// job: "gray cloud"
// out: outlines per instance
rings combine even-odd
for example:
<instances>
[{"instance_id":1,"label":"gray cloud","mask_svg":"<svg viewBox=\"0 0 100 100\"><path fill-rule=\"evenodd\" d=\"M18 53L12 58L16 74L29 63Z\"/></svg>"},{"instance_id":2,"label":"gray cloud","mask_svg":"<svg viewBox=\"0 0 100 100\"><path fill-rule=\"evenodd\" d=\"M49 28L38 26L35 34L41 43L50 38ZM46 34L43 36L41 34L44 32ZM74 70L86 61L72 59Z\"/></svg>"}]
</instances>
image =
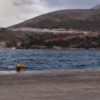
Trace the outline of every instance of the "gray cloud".
<instances>
[{"instance_id":1,"label":"gray cloud","mask_svg":"<svg viewBox=\"0 0 100 100\"><path fill-rule=\"evenodd\" d=\"M14 0L13 3L14 6L22 6L29 5L27 6L32 5L35 3L31 0Z\"/></svg>"},{"instance_id":2,"label":"gray cloud","mask_svg":"<svg viewBox=\"0 0 100 100\"><path fill-rule=\"evenodd\" d=\"M51 7L55 7L59 9L60 8L65 8L69 9L69 8L73 9L82 8L89 8L99 3L100 3L100 0L45 0L48 6Z\"/></svg>"},{"instance_id":3,"label":"gray cloud","mask_svg":"<svg viewBox=\"0 0 100 100\"><path fill-rule=\"evenodd\" d=\"M13 2L15 6L26 6L27 5L28 6L38 4L40 4L41 7L43 3L44 4L48 7L53 8L51 7L58 8L56 7L61 8L88 8L92 6L93 5L100 3L100 1L98 0L14 0L14 2Z\"/></svg>"},{"instance_id":4,"label":"gray cloud","mask_svg":"<svg viewBox=\"0 0 100 100\"><path fill-rule=\"evenodd\" d=\"M100 0L1 0L0 3L1 4L0 7L0 22L2 25L3 26L8 26L13 24L18 23L27 19L43 14L49 12L61 9L81 9L90 8L100 3ZM2 5L3 2L3 7Z\"/></svg>"}]
</instances>

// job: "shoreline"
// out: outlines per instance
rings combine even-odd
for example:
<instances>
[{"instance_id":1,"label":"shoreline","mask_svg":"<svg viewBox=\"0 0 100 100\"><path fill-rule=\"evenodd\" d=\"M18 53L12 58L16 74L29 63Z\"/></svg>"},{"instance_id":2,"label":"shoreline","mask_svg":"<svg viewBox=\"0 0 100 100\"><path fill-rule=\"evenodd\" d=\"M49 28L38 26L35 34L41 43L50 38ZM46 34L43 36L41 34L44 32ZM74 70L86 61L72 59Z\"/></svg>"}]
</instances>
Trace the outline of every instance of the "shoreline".
<instances>
[{"instance_id":1,"label":"shoreline","mask_svg":"<svg viewBox=\"0 0 100 100\"><path fill-rule=\"evenodd\" d=\"M85 73L93 73L100 72L100 68L94 68L96 69L89 68L91 69L57 69L43 70L39 70L25 71L17 72L16 70L12 71L0 71L0 76L7 75L11 76L9 75L13 76L14 75L27 75L25 76L30 75L39 75L39 74L43 75L47 75L47 74L52 76L56 74L58 75L61 74L69 74L76 73L74 74L78 73L82 73L80 74Z\"/></svg>"},{"instance_id":2,"label":"shoreline","mask_svg":"<svg viewBox=\"0 0 100 100\"><path fill-rule=\"evenodd\" d=\"M92 69L94 68L91 68L87 69L57 69L43 70L34 70L30 71L32 70L26 71L17 72L16 70L11 71L13 70L9 71L0 71L0 75L4 75L2 74L6 75L4 74L13 75L20 74L24 74L28 75L29 74L33 74L33 75L37 73L38 74L43 73L41 74L46 74L44 73L48 74L49 72L49 74L58 73L56 74L63 73L70 73L74 72L72 73L79 72L94 72L98 71L96 72L100 71L100 68L96 68Z\"/></svg>"},{"instance_id":3,"label":"shoreline","mask_svg":"<svg viewBox=\"0 0 100 100\"><path fill-rule=\"evenodd\" d=\"M96 50L100 50L100 48L68 48L56 49L52 48L40 49L37 48L33 49L29 48L31 49L23 49L25 48L21 49L19 49L15 48L17 49L9 48L0 48L0 50L59 50L57 51L62 50L90 50L88 51Z\"/></svg>"}]
</instances>

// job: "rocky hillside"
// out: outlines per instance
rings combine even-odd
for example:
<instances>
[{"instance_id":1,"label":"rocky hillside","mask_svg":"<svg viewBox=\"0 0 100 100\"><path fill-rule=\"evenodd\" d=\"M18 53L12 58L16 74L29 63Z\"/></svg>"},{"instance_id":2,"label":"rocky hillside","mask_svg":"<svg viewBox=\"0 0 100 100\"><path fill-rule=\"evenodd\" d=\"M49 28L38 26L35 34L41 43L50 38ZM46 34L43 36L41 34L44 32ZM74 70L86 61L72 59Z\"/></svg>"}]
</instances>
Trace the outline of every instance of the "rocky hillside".
<instances>
[{"instance_id":1,"label":"rocky hillside","mask_svg":"<svg viewBox=\"0 0 100 100\"><path fill-rule=\"evenodd\" d=\"M77 31L75 30L55 30L57 29L49 30L47 33L46 29L44 33L44 30L34 31L33 33L33 30L27 30L27 31L23 29L24 30L19 29L15 30L17 29L1 29L0 34L0 47L3 48L9 48L16 47L18 49L58 49L75 48L83 48L87 49L92 48L100 48L100 34L96 32Z\"/></svg>"},{"instance_id":2,"label":"rocky hillside","mask_svg":"<svg viewBox=\"0 0 100 100\"><path fill-rule=\"evenodd\" d=\"M83 10L75 9L73 10L63 10L57 11L50 13L39 16L35 18L31 19L19 24L12 26L12 28L30 27L33 28L47 28L52 29L57 28L72 29L78 30L89 31L97 31L95 32L99 31L100 33L100 9L87 9Z\"/></svg>"},{"instance_id":3,"label":"rocky hillside","mask_svg":"<svg viewBox=\"0 0 100 100\"><path fill-rule=\"evenodd\" d=\"M0 47L3 48L10 48L15 47L18 49L40 49L57 49L76 48L87 48L85 49L94 48L99 48L100 50L100 9L92 8L93 9L88 9L82 10L84 9L63 10L57 11L42 15L26 21L22 23L8 27L9 28L1 28L0 31Z\"/></svg>"}]
</instances>

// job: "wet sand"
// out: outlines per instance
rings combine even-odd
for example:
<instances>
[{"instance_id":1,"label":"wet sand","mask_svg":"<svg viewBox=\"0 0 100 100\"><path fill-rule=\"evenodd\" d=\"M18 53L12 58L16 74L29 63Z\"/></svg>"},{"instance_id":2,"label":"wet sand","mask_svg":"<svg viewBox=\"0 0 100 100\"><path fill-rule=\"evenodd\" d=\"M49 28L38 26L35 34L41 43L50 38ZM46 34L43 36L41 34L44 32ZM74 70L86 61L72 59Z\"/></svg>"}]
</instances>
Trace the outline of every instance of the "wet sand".
<instances>
[{"instance_id":1,"label":"wet sand","mask_svg":"<svg viewBox=\"0 0 100 100\"><path fill-rule=\"evenodd\" d=\"M63 71L65 70L61 70L59 71L38 71L30 72L12 73L0 73L0 100L100 100L100 70L71 70Z\"/></svg>"}]
</instances>

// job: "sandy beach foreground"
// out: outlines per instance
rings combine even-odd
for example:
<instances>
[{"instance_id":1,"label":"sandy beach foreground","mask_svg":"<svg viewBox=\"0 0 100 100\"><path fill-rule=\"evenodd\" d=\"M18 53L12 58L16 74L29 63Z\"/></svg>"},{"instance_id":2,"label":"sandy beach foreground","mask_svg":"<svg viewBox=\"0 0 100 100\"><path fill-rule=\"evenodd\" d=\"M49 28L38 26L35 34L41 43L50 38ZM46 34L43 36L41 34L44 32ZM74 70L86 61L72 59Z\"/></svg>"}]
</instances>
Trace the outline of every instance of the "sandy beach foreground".
<instances>
[{"instance_id":1,"label":"sandy beach foreground","mask_svg":"<svg viewBox=\"0 0 100 100\"><path fill-rule=\"evenodd\" d=\"M0 100L100 100L100 70L71 70L67 71L62 70L58 71L36 71L30 72L12 73L0 73Z\"/></svg>"}]
</instances>

